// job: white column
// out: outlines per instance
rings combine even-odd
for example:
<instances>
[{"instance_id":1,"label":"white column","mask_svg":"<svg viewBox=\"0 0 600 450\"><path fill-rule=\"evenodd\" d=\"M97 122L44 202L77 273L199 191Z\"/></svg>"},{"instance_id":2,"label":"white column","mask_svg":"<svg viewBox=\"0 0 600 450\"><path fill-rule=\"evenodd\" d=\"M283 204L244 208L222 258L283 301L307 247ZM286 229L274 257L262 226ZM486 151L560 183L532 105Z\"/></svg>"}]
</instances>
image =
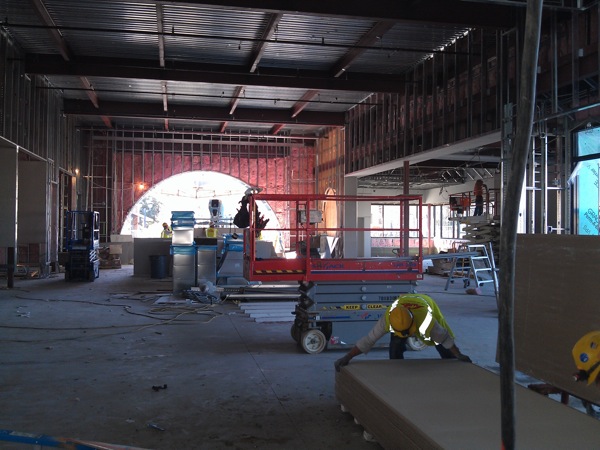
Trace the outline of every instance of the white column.
<instances>
[{"instance_id":1,"label":"white column","mask_svg":"<svg viewBox=\"0 0 600 450\"><path fill-rule=\"evenodd\" d=\"M343 233L343 240L344 258L353 258L358 256L358 233L354 231L347 231ZM344 228L358 228L358 210L356 202L345 202L343 206L344 210L343 214L344 220L343 224ZM356 196L358 192L358 179L355 177L346 177L344 183L344 195L352 196Z\"/></svg>"}]
</instances>

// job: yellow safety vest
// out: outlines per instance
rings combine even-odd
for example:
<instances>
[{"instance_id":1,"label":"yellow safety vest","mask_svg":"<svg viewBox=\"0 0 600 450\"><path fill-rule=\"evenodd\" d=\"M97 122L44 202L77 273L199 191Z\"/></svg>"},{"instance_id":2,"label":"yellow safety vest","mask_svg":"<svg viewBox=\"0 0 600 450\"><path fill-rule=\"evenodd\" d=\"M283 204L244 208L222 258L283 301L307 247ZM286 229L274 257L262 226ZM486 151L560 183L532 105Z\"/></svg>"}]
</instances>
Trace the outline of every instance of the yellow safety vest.
<instances>
[{"instance_id":1,"label":"yellow safety vest","mask_svg":"<svg viewBox=\"0 0 600 450\"><path fill-rule=\"evenodd\" d=\"M390 313L396 306L404 306L412 312L416 326L418 335L425 344L432 346L437 344L431 340L430 333L435 321L441 326L448 331L451 337L454 338L454 334L444 318L438 306L432 298L427 295L421 294L403 294L386 310L385 316L387 328L393 332L389 319Z\"/></svg>"}]
</instances>

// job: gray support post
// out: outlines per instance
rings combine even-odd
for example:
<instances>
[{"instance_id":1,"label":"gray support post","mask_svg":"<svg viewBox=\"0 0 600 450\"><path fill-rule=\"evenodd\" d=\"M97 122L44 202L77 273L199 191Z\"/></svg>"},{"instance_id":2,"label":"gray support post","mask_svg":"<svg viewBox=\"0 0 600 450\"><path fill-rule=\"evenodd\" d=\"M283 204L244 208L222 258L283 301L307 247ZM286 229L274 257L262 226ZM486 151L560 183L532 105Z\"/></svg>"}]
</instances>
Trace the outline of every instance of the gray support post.
<instances>
[{"instance_id":1,"label":"gray support post","mask_svg":"<svg viewBox=\"0 0 600 450\"><path fill-rule=\"evenodd\" d=\"M499 349L501 392L501 427L502 449L513 450L515 446L515 400L514 377L515 364L514 345L514 307L515 254L519 203L515 201L521 195L528 154L530 147L535 101L535 93L543 0L528 0L524 33L524 42L520 75L520 88L516 122L516 130L512 154L511 173L506 190L505 198L511 200L505 202L502 217L502 232L500 242L500 272Z\"/></svg>"}]
</instances>

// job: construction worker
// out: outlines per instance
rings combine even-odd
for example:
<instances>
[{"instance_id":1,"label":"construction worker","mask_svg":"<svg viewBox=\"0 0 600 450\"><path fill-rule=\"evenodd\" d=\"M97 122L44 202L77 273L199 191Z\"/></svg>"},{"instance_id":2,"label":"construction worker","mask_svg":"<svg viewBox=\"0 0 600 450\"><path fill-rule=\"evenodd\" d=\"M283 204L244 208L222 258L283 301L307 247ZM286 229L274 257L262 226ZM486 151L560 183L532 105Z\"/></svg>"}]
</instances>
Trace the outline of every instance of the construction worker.
<instances>
[{"instance_id":1,"label":"construction worker","mask_svg":"<svg viewBox=\"0 0 600 450\"><path fill-rule=\"evenodd\" d=\"M475 197L475 207L473 215L476 216L480 216L483 214L484 200L483 193L484 195L484 187L487 192L487 185L485 185L482 179L478 179L475 183L473 192Z\"/></svg>"},{"instance_id":2,"label":"construction worker","mask_svg":"<svg viewBox=\"0 0 600 450\"><path fill-rule=\"evenodd\" d=\"M360 339L346 355L335 362L335 367L338 372L342 366L347 365L352 358L362 353L366 353L374 346L377 341L387 333L390 333L389 359L404 359L404 353L406 349L406 340L410 337L418 337L427 345L434 346L443 359L456 358L465 362L472 362L469 357L461 353L454 341L454 334L446 322L438 306L432 298L423 294L404 294L399 297L386 311L368 334Z\"/></svg>"},{"instance_id":3,"label":"construction worker","mask_svg":"<svg viewBox=\"0 0 600 450\"><path fill-rule=\"evenodd\" d=\"M172 231L168 224L166 222L162 224L163 228L162 232L161 233L161 238L166 239L171 239L172 237Z\"/></svg>"}]
</instances>

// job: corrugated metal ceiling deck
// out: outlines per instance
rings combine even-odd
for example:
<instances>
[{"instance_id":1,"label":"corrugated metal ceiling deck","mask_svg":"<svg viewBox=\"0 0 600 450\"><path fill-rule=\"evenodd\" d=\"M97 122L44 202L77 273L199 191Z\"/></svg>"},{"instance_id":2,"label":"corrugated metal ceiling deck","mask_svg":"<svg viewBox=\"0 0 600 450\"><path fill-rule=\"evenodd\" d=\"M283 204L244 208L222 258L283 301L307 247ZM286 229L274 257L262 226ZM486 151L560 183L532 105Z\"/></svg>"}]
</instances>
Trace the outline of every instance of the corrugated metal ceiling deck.
<instances>
[{"instance_id":1,"label":"corrugated metal ceiling deck","mask_svg":"<svg viewBox=\"0 0 600 450\"><path fill-rule=\"evenodd\" d=\"M373 82L355 91L304 88L295 78L308 80L316 74L334 79L338 64L346 63L346 74L364 73L374 76L386 74L401 75L432 51L464 33L467 28L453 24L428 23L427 20L389 22L377 17L362 17L354 2L345 4L343 14L322 11L310 1L302 12L271 11L272 2L201 1L169 2L110 0L0 0L0 17L5 19L4 28L28 55L55 55L46 74L53 86L63 89L66 99L90 102L81 80L84 76L94 90L101 104L116 102L147 104L192 105L220 108L232 113L226 129L233 131L242 126L236 123L235 110L239 108L270 109L298 116L304 111L343 113L362 100L373 90ZM189 69L186 64L211 72L214 81L171 79L154 76L146 78L143 68L133 73L126 71L132 58L146 63L148 67L160 68L161 57L165 68ZM71 62L97 62L106 73L79 73L75 76L62 66L67 62L58 56L67 52ZM256 84L255 79L274 70L281 80L290 79L290 85ZM125 120L130 124L136 122L130 111L124 120L117 114L109 115L110 124L117 126ZM368 40L370 30L383 24L384 32ZM184 117L176 126L202 126ZM267 133L276 123L259 123L255 125ZM61 42L51 39L51 29L58 29L62 36ZM36 9L45 9L48 17L43 21ZM84 125L92 120L86 114L78 117ZM304 133L315 133L315 125L307 125ZM226 77L236 73L238 84ZM140 125L147 125L149 118L140 118ZM223 82L219 82L219 73L223 73Z\"/></svg>"},{"instance_id":2,"label":"corrugated metal ceiling deck","mask_svg":"<svg viewBox=\"0 0 600 450\"><path fill-rule=\"evenodd\" d=\"M123 0L0 0L0 17L2 28L25 53L25 65L27 72L46 76L52 88L63 91L65 113L74 116L81 127L141 128L162 131L188 130L234 136L252 133L273 136L313 137L322 135L328 126L343 126L345 113L375 92L402 92L404 76L434 51L464 35L470 27L504 28L508 21L506 15L489 13L496 2L510 5L510 1L419 0L408 2L393 0L335 2L319 0L288 1L260 0L187 0L183 1Z\"/></svg>"}]
</instances>

